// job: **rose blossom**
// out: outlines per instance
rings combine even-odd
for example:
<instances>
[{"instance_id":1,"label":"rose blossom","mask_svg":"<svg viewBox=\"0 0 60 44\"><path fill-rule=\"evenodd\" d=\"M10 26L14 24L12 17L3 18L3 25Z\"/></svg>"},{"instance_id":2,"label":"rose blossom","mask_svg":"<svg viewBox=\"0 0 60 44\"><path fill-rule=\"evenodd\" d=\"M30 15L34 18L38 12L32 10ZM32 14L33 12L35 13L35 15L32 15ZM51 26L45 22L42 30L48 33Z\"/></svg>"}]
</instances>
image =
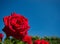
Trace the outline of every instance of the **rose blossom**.
<instances>
[{"instance_id":1,"label":"rose blossom","mask_svg":"<svg viewBox=\"0 0 60 44\"><path fill-rule=\"evenodd\" d=\"M0 34L0 42L2 42L2 39L4 35L1 33Z\"/></svg>"},{"instance_id":2,"label":"rose blossom","mask_svg":"<svg viewBox=\"0 0 60 44\"><path fill-rule=\"evenodd\" d=\"M6 34L8 36L12 36L18 39L21 37L22 37L28 34L27 32L29 28L28 22L27 18L26 18L23 16L19 14L13 13L9 16L5 16L3 20L5 25L5 26L3 30Z\"/></svg>"},{"instance_id":3,"label":"rose blossom","mask_svg":"<svg viewBox=\"0 0 60 44\"><path fill-rule=\"evenodd\" d=\"M0 39L3 38L4 35L1 33L0 34Z\"/></svg>"},{"instance_id":4,"label":"rose blossom","mask_svg":"<svg viewBox=\"0 0 60 44\"><path fill-rule=\"evenodd\" d=\"M36 40L35 39L34 44L40 44L41 42L41 40Z\"/></svg>"},{"instance_id":5,"label":"rose blossom","mask_svg":"<svg viewBox=\"0 0 60 44\"><path fill-rule=\"evenodd\" d=\"M23 41L28 44L33 44L32 41L32 37L27 35L24 37L23 37L22 41Z\"/></svg>"},{"instance_id":6,"label":"rose blossom","mask_svg":"<svg viewBox=\"0 0 60 44\"><path fill-rule=\"evenodd\" d=\"M49 42L44 40L36 40L35 39L34 44L49 44Z\"/></svg>"}]
</instances>

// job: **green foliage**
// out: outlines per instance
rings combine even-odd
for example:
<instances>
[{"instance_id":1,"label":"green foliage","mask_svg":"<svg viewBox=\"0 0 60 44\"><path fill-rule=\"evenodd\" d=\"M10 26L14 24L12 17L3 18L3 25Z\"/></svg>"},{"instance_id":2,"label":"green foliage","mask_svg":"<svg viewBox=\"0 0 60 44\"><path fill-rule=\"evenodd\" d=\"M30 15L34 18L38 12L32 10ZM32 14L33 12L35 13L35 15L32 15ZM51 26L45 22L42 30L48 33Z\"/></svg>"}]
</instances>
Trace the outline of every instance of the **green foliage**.
<instances>
[{"instance_id":1,"label":"green foliage","mask_svg":"<svg viewBox=\"0 0 60 44\"><path fill-rule=\"evenodd\" d=\"M41 38L37 36L33 36L32 39L33 41Z\"/></svg>"},{"instance_id":2,"label":"green foliage","mask_svg":"<svg viewBox=\"0 0 60 44\"><path fill-rule=\"evenodd\" d=\"M3 44L3 42L0 42L0 44Z\"/></svg>"},{"instance_id":3,"label":"green foliage","mask_svg":"<svg viewBox=\"0 0 60 44\"><path fill-rule=\"evenodd\" d=\"M60 44L60 38L56 37L46 37L46 36L43 38L41 38L37 36L33 36L32 39L33 43L35 41L33 40L42 39L43 39L50 42L50 44ZM12 38L5 38L3 42L0 42L0 44L27 44L23 42L23 41Z\"/></svg>"},{"instance_id":4,"label":"green foliage","mask_svg":"<svg viewBox=\"0 0 60 44\"><path fill-rule=\"evenodd\" d=\"M39 36L36 36L32 37L32 39L33 41L39 39L43 40L41 39L43 39L50 42L50 44L60 44L60 38L56 37L46 37L46 36L42 38L37 37Z\"/></svg>"},{"instance_id":5,"label":"green foliage","mask_svg":"<svg viewBox=\"0 0 60 44\"><path fill-rule=\"evenodd\" d=\"M56 37L43 37L45 38L41 38L50 42L50 44L60 44L60 38Z\"/></svg>"},{"instance_id":6,"label":"green foliage","mask_svg":"<svg viewBox=\"0 0 60 44\"><path fill-rule=\"evenodd\" d=\"M5 44L24 44L24 42L13 38L5 38L4 43Z\"/></svg>"}]
</instances>

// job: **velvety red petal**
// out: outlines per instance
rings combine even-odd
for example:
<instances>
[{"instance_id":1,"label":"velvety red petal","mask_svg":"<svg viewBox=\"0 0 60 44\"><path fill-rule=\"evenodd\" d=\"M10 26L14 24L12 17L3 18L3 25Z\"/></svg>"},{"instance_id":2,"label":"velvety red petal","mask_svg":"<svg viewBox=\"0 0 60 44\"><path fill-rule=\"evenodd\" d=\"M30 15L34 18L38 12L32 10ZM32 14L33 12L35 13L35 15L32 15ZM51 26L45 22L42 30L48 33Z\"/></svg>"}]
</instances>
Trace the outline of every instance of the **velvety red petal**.
<instances>
[{"instance_id":1,"label":"velvety red petal","mask_svg":"<svg viewBox=\"0 0 60 44\"><path fill-rule=\"evenodd\" d=\"M3 38L4 35L1 33L0 34L0 38Z\"/></svg>"},{"instance_id":2,"label":"velvety red petal","mask_svg":"<svg viewBox=\"0 0 60 44\"><path fill-rule=\"evenodd\" d=\"M33 44L32 41L32 40L31 36L28 36L28 35L24 37L23 40L25 42L28 44Z\"/></svg>"},{"instance_id":3,"label":"velvety red petal","mask_svg":"<svg viewBox=\"0 0 60 44\"><path fill-rule=\"evenodd\" d=\"M9 16L7 16L3 18L4 23L7 27L9 24Z\"/></svg>"},{"instance_id":4,"label":"velvety red petal","mask_svg":"<svg viewBox=\"0 0 60 44\"><path fill-rule=\"evenodd\" d=\"M6 34L8 37L14 35L15 32L9 29L10 28L5 26L3 30Z\"/></svg>"},{"instance_id":5,"label":"velvety red petal","mask_svg":"<svg viewBox=\"0 0 60 44\"><path fill-rule=\"evenodd\" d=\"M41 42L41 40L36 40L35 39L34 44L40 44Z\"/></svg>"},{"instance_id":6,"label":"velvety red petal","mask_svg":"<svg viewBox=\"0 0 60 44\"><path fill-rule=\"evenodd\" d=\"M45 40L41 40L41 43L44 44L48 44L50 43Z\"/></svg>"}]
</instances>

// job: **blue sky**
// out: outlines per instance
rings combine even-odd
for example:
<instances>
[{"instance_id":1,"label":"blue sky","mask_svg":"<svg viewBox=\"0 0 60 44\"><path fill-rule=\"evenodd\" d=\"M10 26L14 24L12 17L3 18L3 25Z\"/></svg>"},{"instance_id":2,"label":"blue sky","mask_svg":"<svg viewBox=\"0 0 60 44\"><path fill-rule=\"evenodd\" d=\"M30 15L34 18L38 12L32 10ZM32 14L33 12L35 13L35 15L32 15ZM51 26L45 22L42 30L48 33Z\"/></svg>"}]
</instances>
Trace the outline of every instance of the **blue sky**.
<instances>
[{"instance_id":1,"label":"blue sky","mask_svg":"<svg viewBox=\"0 0 60 44\"><path fill-rule=\"evenodd\" d=\"M16 12L17 14L21 14L25 16L27 18L28 18L29 23L30 27L31 27L29 31L28 30L29 35L33 36L37 36L35 35L43 37L46 36L55 36L60 37L60 1L58 0L0 0L0 33L4 33L2 30L4 27L3 17L6 16L10 15L12 12Z\"/></svg>"}]
</instances>

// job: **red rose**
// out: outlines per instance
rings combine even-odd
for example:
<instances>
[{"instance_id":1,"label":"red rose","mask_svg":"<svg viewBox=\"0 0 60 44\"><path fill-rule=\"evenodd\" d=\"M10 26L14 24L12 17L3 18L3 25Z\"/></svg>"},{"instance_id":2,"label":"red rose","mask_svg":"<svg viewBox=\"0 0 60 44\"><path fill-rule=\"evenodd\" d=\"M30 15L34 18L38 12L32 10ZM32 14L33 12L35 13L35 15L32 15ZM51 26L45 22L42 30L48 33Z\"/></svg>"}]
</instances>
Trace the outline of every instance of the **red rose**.
<instances>
[{"instance_id":1,"label":"red rose","mask_svg":"<svg viewBox=\"0 0 60 44\"><path fill-rule=\"evenodd\" d=\"M1 33L0 34L0 39L2 39L4 35Z\"/></svg>"},{"instance_id":2,"label":"red rose","mask_svg":"<svg viewBox=\"0 0 60 44\"><path fill-rule=\"evenodd\" d=\"M28 44L33 44L32 41L32 37L27 35L24 37L23 37L22 41L26 42Z\"/></svg>"},{"instance_id":3,"label":"red rose","mask_svg":"<svg viewBox=\"0 0 60 44\"><path fill-rule=\"evenodd\" d=\"M34 44L40 44L41 42L41 40L36 40L35 39Z\"/></svg>"},{"instance_id":4,"label":"red rose","mask_svg":"<svg viewBox=\"0 0 60 44\"><path fill-rule=\"evenodd\" d=\"M7 36L11 36L15 37L17 34L18 37L17 38L21 36L22 36L26 35L29 28L27 17L26 19L24 16L14 13L9 16L4 17L3 22L4 20L5 28L3 30L6 34Z\"/></svg>"},{"instance_id":5,"label":"red rose","mask_svg":"<svg viewBox=\"0 0 60 44\"><path fill-rule=\"evenodd\" d=\"M36 40L35 39L34 44L48 44L50 43L44 40Z\"/></svg>"},{"instance_id":6,"label":"red rose","mask_svg":"<svg viewBox=\"0 0 60 44\"><path fill-rule=\"evenodd\" d=\"M41 43L44 44L49 44L49 42L44 40L41 40Z\"/></svg>"}]
</instances>

